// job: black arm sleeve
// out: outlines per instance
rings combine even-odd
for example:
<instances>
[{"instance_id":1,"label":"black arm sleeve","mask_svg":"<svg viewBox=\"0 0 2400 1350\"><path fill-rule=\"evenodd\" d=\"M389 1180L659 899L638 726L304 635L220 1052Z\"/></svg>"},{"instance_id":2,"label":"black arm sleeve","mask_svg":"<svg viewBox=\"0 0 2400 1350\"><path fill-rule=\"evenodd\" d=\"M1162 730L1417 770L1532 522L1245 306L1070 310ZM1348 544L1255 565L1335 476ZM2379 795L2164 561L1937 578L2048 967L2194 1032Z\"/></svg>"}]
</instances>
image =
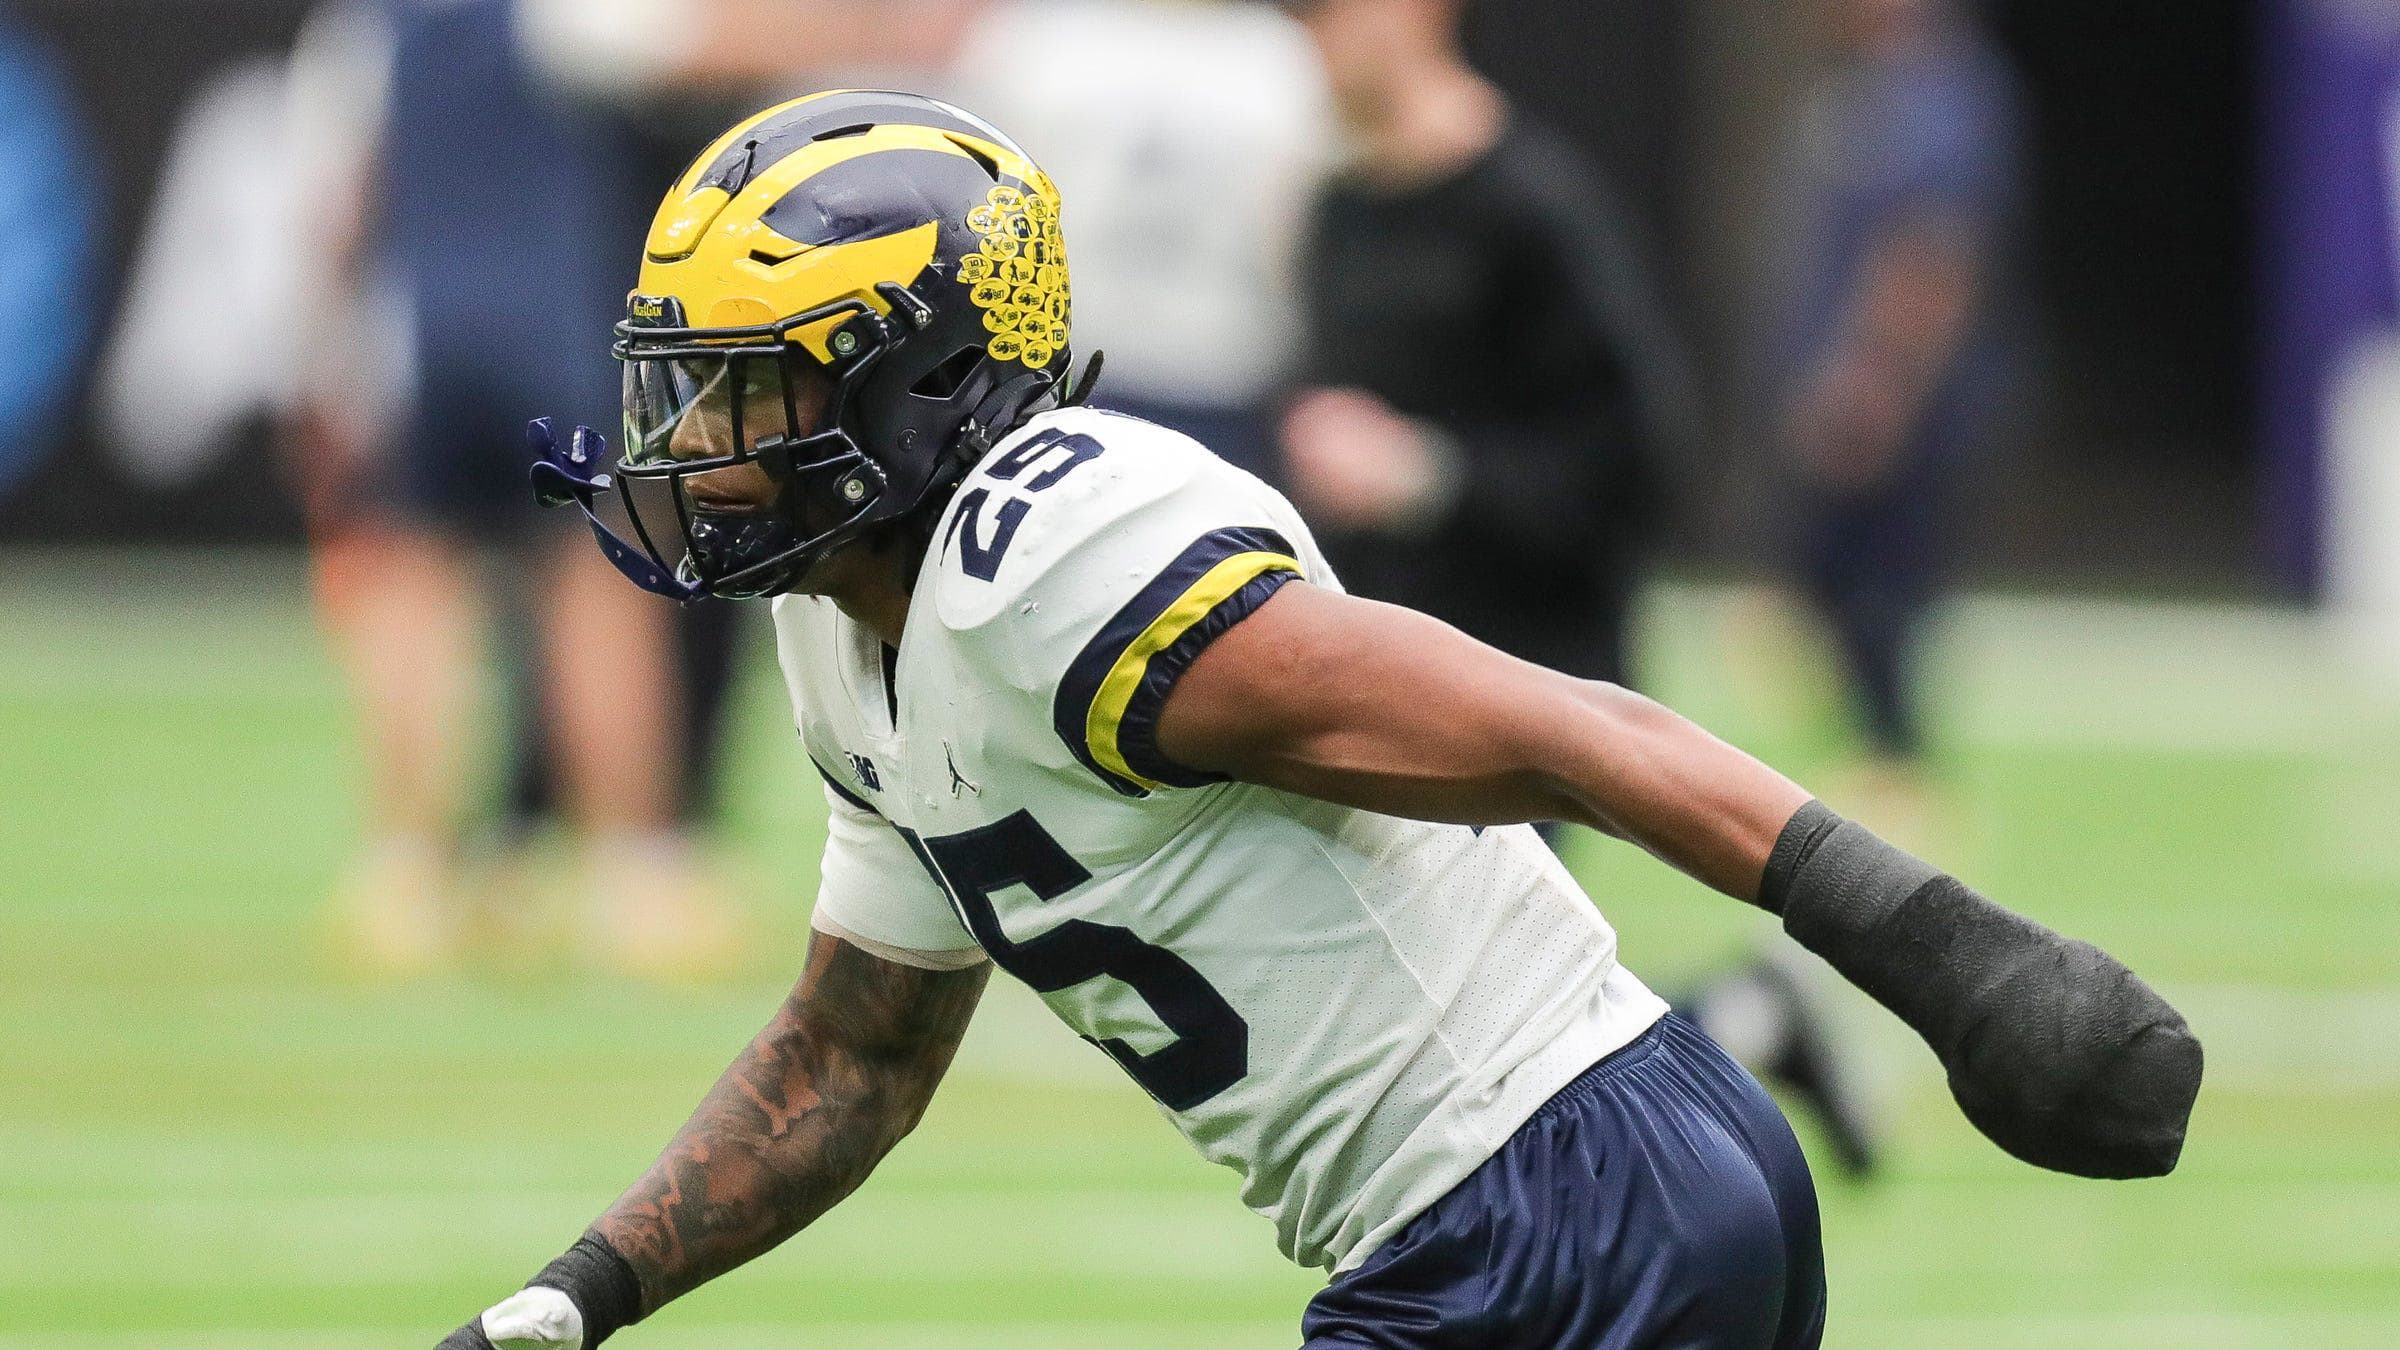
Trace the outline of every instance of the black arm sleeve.
<instances>
[{"instance_id":1,"label":"black arm sleeve","mask_svg":"<svg viewBox=\"0 0 2400 1350\"><path fill-rule=\"evenodd\" d=\"M2164 1175L2177 1164L2201 1078L2202 1050L2182 1017L2126 967L2092 945L2069 939L2010 911L1812 801L1787 824L1770 858L1759 904L1782 915L1786 931L1899 1016L1928 1042L1943 1064L1954 1096L1969 1120L2003 1149L2034 1165L2083 1176L2118 1179Z\"/></svg>"}]
</instances>

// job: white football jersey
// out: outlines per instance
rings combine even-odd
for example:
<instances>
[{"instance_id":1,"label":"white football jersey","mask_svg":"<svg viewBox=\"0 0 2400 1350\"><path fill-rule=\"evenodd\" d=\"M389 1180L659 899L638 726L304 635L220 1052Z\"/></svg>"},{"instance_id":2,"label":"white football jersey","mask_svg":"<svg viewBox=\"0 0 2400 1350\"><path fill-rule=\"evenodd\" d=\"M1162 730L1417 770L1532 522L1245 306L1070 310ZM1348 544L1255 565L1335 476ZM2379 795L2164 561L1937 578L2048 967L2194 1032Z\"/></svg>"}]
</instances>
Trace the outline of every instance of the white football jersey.
<instances>
[{"instance_id":1,"label":"white football jersey","mask_svg":"<svg viewBox=\"0 0 2400 1350\"><path fill-rule=\"evenodd\" d=\"M1283 1252L1300 1263L1347 1269L1484 1162L1531 1113L1578 1073L1658 1020L1665 1005L1616 962L1613 931L1529 827L1475 829L1402 820L1191 772L1160 753L1154 729L1169 688L1205 645L1287 583L1337 584L1287 501L1185 437L1130 417L1080 408L1041 415L1005 440L963 481L925 557L889 686L881 642L819 597L776 600L778 639L803 738L833 798L816 925L893 959L953 968L988 956L1130 1074L1204 1155L1244 1174L1244 1201L1275 1223Z\"/></svg>"}]
</instances>

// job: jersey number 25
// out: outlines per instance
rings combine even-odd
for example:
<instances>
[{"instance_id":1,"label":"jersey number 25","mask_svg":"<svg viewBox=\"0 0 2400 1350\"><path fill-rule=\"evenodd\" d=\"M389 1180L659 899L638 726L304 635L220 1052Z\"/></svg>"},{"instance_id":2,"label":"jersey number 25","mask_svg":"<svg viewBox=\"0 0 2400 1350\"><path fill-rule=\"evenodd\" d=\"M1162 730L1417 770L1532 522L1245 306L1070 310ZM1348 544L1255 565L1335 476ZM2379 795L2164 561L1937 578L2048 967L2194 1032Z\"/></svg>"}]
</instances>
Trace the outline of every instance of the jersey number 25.
<instances>
[{"instance_id":1,"label":"jersey number 25","mask_svg":"<svg viewBox=\"0 0 2400 1350\"><path fill-rule=\"evenodd\" d=\"M1021 810L994 823L954 835L925 839L903 831L922 862L954 899L973 936L995 963L1040 993L1055 993L1096 978L1113 978L1133 988L1177 1041L1146 1055L1116 1037L1092 1040L1163 1105L1178 1112L1193 1109L1237 1083L1247 1073L1248 1025L1219 992L1183 958L1120 927L1072 919L1023 942L1011 941L1002 928L991 896L1019 883L1043 900L1056 899L1091 879L1089 873L1028 813Z\"/></svg>"},{"instance_id":2,"label":"jersey number 25","mask_svg":"<svg viewBox=\"0 0 2400 1350\"><path fill-rule=\"evenodd\" d=\"M987 530L982 523L984 509L993 496L990 488L977 486L964 493L945 533L945 549L954 537L958 542L961 567L968 576L987 582L995 581L1001 562L1033 504L1028 497L1011 496L1002 499ZM1053 486L1079 466L1102 455L1105 446L1089 436L1050 429L994 458L983 473L998 482L1013 482L1055 450L1061 454L1021 484L1026 493L1039 493Z\"/></svg>"}]
</instances>

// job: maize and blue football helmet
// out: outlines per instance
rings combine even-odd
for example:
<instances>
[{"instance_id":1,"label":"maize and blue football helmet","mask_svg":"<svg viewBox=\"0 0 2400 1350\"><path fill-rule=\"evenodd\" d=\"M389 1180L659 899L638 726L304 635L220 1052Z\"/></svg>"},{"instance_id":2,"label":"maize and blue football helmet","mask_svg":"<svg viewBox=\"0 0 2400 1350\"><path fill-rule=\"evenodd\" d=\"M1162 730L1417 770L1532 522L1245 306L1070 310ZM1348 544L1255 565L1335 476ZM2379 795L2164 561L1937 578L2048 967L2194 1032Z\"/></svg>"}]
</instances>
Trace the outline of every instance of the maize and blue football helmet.
<instances>
[{"instance_id":1,"label":"maize and blue football helmet","mask_svg":"<svg viewBox=\"0 0 2400 1350\"><path fill-rule=\"evenodd\" d=\"M661 204L613 351L624 364L624 444L612 463L600 438L583 429L560 444L546 419L533 425L535 488L546 505L580 504L611 559L639 586L674 598L767 596L791 589L818 559L867 533L934 508L993 441L1066 393L1071 311L1058 189L1011 139L971 114L921 95L837 90L779 105L738 125L703 152ZM781 490L766 512L715 510L689 490L690 478L742 464L760 465Z\"/></svg>"}]
</instances>

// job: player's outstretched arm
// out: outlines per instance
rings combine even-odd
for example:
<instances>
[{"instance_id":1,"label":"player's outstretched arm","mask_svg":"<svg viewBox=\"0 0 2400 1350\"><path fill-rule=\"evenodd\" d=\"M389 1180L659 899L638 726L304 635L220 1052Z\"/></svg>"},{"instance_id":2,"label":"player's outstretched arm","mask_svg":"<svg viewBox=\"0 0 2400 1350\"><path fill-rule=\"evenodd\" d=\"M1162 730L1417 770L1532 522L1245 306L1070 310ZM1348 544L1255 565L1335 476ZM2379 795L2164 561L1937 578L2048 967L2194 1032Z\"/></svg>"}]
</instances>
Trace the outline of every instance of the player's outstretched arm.
<instances>
[{"instance_id":1,"label":"player's outstretched arm","mask_svg":"<svg viewBox=\"0 0 2400 1350\"><path fill-rule=\"evenodd\" d=\"M989 966L939 972L886 961L834 936L815 934L802 978L773 1020L729 1067L651 1168L606 1211L578 1243L522 1291L443 1341L444 1350L554 1346L590 1350L615 1330L777 1246L849 1194L917 1123L954 1055L988 978Z\"/></svg>"},{"instance_id":2,"label":"player's outstretched arm","mask_svg":"<svg viewBox=\"0 0 2400 1350\"><path fill-rule=\"evenodd\" d=\"M1655 703L1615 686L1570 678L1508 657L1424 615L1291 583L1203 650L1170 692L1157 722L1157 748L1176 763L1338 803L1421 819L1480 825L1564 818L1631 840L1718 890L1780 914L1788 932L1909 1023L1938 1053L1965 1114L1994 1141L2028 1162L2087 1176L2159 1175L2175 1165L2200 1077L2201 1050L2178 1014L2113 957L2016 915L1826 809L1790 780Z\"/></svg>"},{"instance_id":3,"label":"player's outstretched arm","mask_svg":"<svg viewBox=\"0 0 2400 1350\"><path fill-rule=\"evenodd\" d=\"M1159 717L1158 746L1178 763L1349 805L1405 817L1477 825L1568 819L1630 840L1727 895L1755 901L1775 838L1810 794L1775 771L1649 699L1614 685L1576 679L1509 657L1424 614L1294 583L1214 641L1174 686Z\"/></svg>"}]
</instances>

